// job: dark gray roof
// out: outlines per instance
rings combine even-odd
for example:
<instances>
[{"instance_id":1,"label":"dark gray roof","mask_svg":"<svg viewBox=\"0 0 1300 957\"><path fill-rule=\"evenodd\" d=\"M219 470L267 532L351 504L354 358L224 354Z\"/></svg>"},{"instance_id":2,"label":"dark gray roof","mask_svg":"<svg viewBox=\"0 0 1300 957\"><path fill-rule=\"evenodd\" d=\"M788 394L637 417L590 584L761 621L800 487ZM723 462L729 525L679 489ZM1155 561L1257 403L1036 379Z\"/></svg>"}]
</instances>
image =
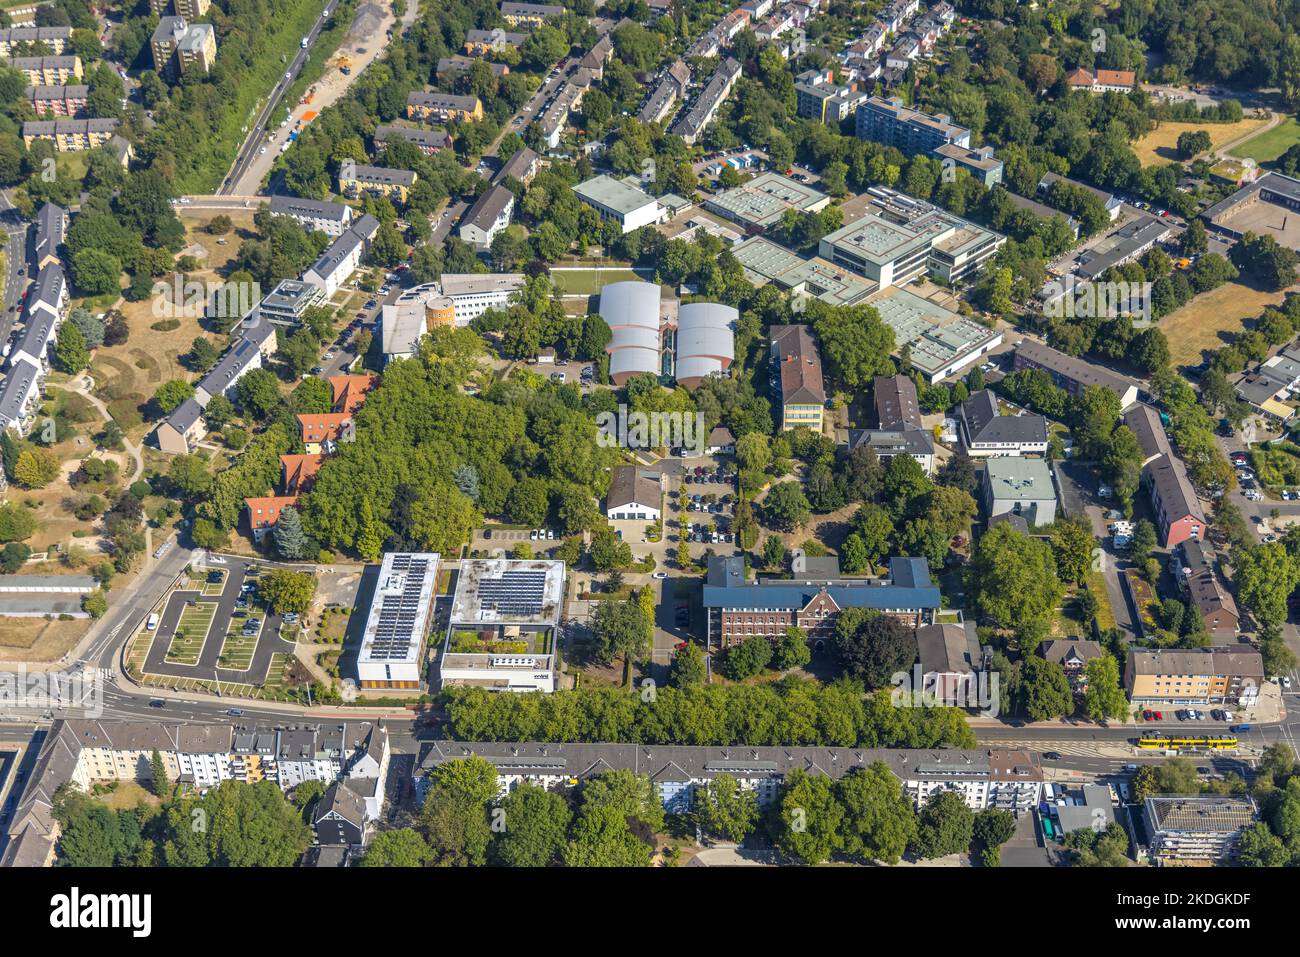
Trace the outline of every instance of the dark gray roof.
<instances>
[{"instance_id":1,"label":"dark gray roof","mask_svg":"<svg viewBox=\"0 0 1300 957\"><path fill-rule=\"evenodd\" d=\"M909 454L915 456L934 455L934 436L928 431L910 428L901 430L886 429L848 430L848 447L850 451L864 445L874 449L877 455Z\"/></svg>"},{"instance_id":2,"label":"dark gray roof","mask_svg":"<svg viewBox=\"0 0 1300 957\"><path fill-rule=\"evenodd\" d=\"M55 261L41 268L28 297L27 304L29 311L39 304L44 305L53 311L58 312L61 298L65 295L67 287L65 275L61 265Z\"/></svg>"},{"instance_id":3,"label":"dark gray roof","mask_svg":"<svg viewBox=\"0 0 1300 957\"><path fill-rule=\"evenodd\" d=\"M901 375L875 377L873 385L873 399L879 428L896 430L908 427L923 428L923 423L915 383L908 377Z\"/></svg>"},{"instance_id":4,"label":"dark gray roof","mask_svg":"<svg viewBox=\"0 0 1300 957\"><path fill-rule=\"evenodd\" d=\"M1170 232L1169 227L1165 221L1156 217L1143 217L1120 228L1111 236L1118 241L1106 252L1094 255L1086 253L1081 256L1077 270L1080 275L1090 278L1099 276L1112 267L1124 263L1160 240Z\"/></svg>"},{"instance_id":5,"label":"dark gray roof","mask_svg":"<svg viewBox=\"0 0 1300 957\"><path fill-rule=\"evenodd\" d=\"M1122 417L1123 424L1129 427L1135 434L1145 460L1171 453L1171 447L1157 410L1145 403L1136 405L1124 413Z\"/></svg>"},{"instance_id":6,"label":"dark gray roof","mask_svg":"<svg viewBox=\"0 0 1300 957\"><path fill-rule=\"evenodd\" d=\"M451 144L451 137L446 131L438 130L425 130L393 125L381 125L375 129L374 139L375 143L382 148L392 139L401 139L427 149L439 149L448 148Z\"/></svg>"},{"instance_id":7,"label":"dark gray roof","mask_svg":"<svg viewBox=\"0 0 1300 957\"><path fill-rule=\"evenodd\" d=\"M354 176L357 181L390 185L399 185L410 187L415 182L416 174L412 171L401 169L396 169L358 164L354 168Z\"/></svg>"},{"instance_id":8,"label":"dark gray roof","mask_svg":"<svg viewBox=\"0 0 1300 957\"><path fill-rule=\"evenodd\" d=\"M36 258L38 262L47 254L58 256L60 247L65 239L67 223L67 211L60 206L48 202L41 207L36 216L35 247Z\"/></svg>"},{"instance_id":9,"label":"dark gray roof","mask_svg":"<svg viewBox=\"0 0 1300 957\"><path fill-rule=\"evenodd\" d=\"M258 345L249 339L241 337L204 378L199 383L198 387L211 396L223 393L240 376L259 353Z\"/></svg>"},{"instance_id":10,"label":"dark gray roof","mask_svg":"<svg viewBox=\"0 0 1300 957\"><path fill-rule=\"evenodd\" d=\"M347 221L351 214L350 208L343 204L302 198L298 197L277 195L272 197L269 210L272 214L292 217L325 220L342 223Z\"/></svg>"},{"instance_id":11,"label":"dark gray roof","mask_svg":"<svg viewBox=\"0 0 1300 957\"><path fill-rule=\"evenodd\" d=\"M1186 469L1181 460L1171 454L1164 454L1151 461L1146 467L1148 479L1157 490L1161 509L1170 524L1188 515L1204 525L1205 519L1199 500L1186 473Z\"/></svg>"},{"instance_id":12,"label":"dark gray roof","mask_svg":"<svg viewBox=\"0 0 1300 957\"><path fill-rule=\"evenodd\" d=\"M503 187L493 185L481 194L467 213L462 225L473 225L486 232L492 228L499 218L514 201L514 193Z\"/></svg>"},{"instance_id":13,"label":"dark gray roof","mask_svg":"<svg viewBox=\"0 0 1300 957\"><path fill-rule=\"evenodd\" d=\"M39 382L40 369L25 358L20 358L9 369L0 383L0 427L16 422L22 418L23 404L30 391L33 382Z\"/></svg>"},{"instance_id":14,"label":"dark gray roof","mask_svg":"<svg viewBox=\"0 0 1300 957\"><path fill-rule=\"evenodd\" d=\"M916 630L916 637L919 660L923 674L940 673L974 673L976 666L976 658L972 652L970 639L963 625L953 623L924 625Z\"/></svg>"},{"instance_id":15,"label":"dark gray roof","mask_svg":"<svg viewBox=\"0 0 1300 957\"><path fill-rule=\"evenodd\" d=\"M494 178L494 183L502 183L506 177L512 177L522 182L528 175L530 170L539 158L538 153L527 147L523 147L514 154L510 159L505 162Z\"/></svg>"},{"instance_id":16,"label":"dark gray roof","mask_svg":"<svg viewBox=\"0 0 1300 957\"><path fill-rule=\"evenodd\" d=\"M334 782L325 792L318 803L313 816L313 824L318 824L329 815L335 814L359 828L363 828L365 823L365 803L363 797L355 791L341 782Z\"/></svg>"},{"instance_id":17,"label":"dark gray roof","mask_svg":"<svg viewBox=\"0 0 1300 957\"><path fill-rule=\"evenodd\" d=\"M1040 367L1075 383L1081 388L1091 385L1104 386L1123 398L1130 389L1135 389L1137 384L1132 380L1092 363L1063 353L1027 338L1017 347L1016 356L1035 366Z\"/></svg>"},{"instance_id":18,"label":"dark gray roof","mask_svg":"<svg viewBox=\"0 0 1300 957\"><path fill-rule=\"evenodd\" d=\"M996 397L987 390L981 390L971 395L959 408L959 415L971 446L983 443L1004 444L1045 443L1047 439L1047 422L1044 417L1032 414L1017 415L1003 415L999 413Z\"/></svg>"},{"instance_id":19,"label":"dark gray roof","mask_svg":"<svg viewBox=\"0 0 1300 957\"><path fill-rule=\"evenodd\" d=\"M203 410L195 398L190 397L178 406L167 418L167 422L179 433L183 434L201 418Z\"/></svg>"},{"instance_id":20,"label":"dark gray roof","mask_svg":"<svg viewBox=\"0 0 1300 957\"><path fill-rule=\"evenodd\" d=\"M906 588L929 587L932 583L927 560L922 557L895 556L889 559L890 576L893 584Z\"/></svg>"},{"instance_id":21,"label":"dark gray roof","mask_svg":"<svg viewBox=\"0 0 1300 957\"><path fill-rule=\"evenodd\" d=\"M724 97L728 87L741 70L740 65L734 58L728 57L715 71L694 103L677 121L672 128L673 134L697 136L714 115L717 107Z\"/></svg>"},{"instance_id":22,"label":"dark gray roof","mask_svg":"<svg viewBox=\"0 0 1300 957\"><path fill-rule=\"evenodd\" d=\"M1077 658L1085 664L1089 661L1102 655L1103 651L1100 645L1097 641L1089 639L1070 638L1045 641L1040 645L1039 651L1043 658L1062 666L1066 661Z\"/></svg>"},{"instance_id":23,"label":"dark gray roof","mask_svg":"<svg viewBox=\"0 0 1300 957\"><path fill-rule=\"evenodd\" d=\"M495 766L499 774L565 776L581 780L616 769L626 769L658 781L687 783L726 774L740 777L779 780L794 770L837 778L878 761L886 764L901 781L975 780L1040 782L1044 777L1036 755L1026 751L1004 751L948 749L877 749L783 746L708 746L515 742L476 742L434 741L421 756L420 769L432 769L448 762L477 755Z\"/></svg>"}]
</instances>

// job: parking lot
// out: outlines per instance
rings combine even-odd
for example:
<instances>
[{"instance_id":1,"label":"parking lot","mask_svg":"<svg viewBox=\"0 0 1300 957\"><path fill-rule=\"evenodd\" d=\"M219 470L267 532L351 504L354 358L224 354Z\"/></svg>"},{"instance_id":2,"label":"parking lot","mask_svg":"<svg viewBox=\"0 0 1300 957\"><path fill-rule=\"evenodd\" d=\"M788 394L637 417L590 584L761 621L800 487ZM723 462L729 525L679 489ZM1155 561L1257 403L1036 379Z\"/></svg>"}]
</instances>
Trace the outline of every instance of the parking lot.
<instances>
[{"instance_id":1,"label":"parking lot","mask_svg":"<svg viewBox=\"0 0 1300 957\"><path fill-rule=\"evenodd\" d=\"M688 499L685 510L678 508L680 494L670 497L671 511L677 513L676 528L687 528L689 542L698 544L721 545L734 544L734 532L732 528L737 478L734 469L728 465L685 465L680 489Z\"/></svg>"},{"instance_id":2,"label":"parking lot","mask_svg":"<svg viewBox=\"0 0 1300 957\"><path fill-rule=\"evenodd\" d=\"M280 638L282 619L258 603L255 585L261 569L256 563L232 557L210 556L208 570L195 572L197 579L169 596L157 618L142 671L152 675L258 685L265 683L274 654L294 652L294 643Z\"/></svg>"}]
</instances>

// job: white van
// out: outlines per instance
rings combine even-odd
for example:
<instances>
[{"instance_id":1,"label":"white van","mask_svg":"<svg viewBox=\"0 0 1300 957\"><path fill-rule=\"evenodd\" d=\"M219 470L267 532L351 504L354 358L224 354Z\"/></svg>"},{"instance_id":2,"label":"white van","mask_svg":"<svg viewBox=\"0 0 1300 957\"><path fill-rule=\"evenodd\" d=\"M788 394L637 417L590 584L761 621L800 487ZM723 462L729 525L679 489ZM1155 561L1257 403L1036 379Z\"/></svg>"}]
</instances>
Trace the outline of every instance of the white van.
<instances>
[{"instance_id":1,"label":"white van","mask_svg":"<svg viewBox=\"0 0 1300 957\"><path fill-rule=\"evenodd\" d=\"M150 631L156 630L159 622L159 615L156 613L151 613L148 618L146 628Z\"/></svg>"}]
</instances>

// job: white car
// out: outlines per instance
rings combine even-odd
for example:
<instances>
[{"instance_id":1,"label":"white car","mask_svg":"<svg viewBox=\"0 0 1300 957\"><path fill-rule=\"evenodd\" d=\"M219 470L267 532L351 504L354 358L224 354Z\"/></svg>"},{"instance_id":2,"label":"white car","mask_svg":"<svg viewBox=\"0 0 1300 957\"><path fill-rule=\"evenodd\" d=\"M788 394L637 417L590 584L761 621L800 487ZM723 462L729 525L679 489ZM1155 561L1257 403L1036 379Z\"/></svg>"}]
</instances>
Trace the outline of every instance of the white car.
<instances>
[{"instance_id":1,"label":"white car","mask_svg":"<svg viewBox=\"0 0 1300 957\"><path fill-rule=\"evenodd\" d=\"M554 540L554 534L553 530L549 528L545 530L545 540Z\"/></svg>"},{"instance_id":2,"label":"white car","mask_svg":"<svg viewBox=\"0 0 1300 957\"><path fill-rule=\"evenodd\" d=\"M1282 676L1281 681L1282 687L1288 690L1291 688L1292 684L1291 678L1288 676Z\"/></svg>"},{"instance_id":3,"label":"white car","mask_svg":"<svg viewBox=\"0 0 1300 957\"><path fill-rule=\"evenodd\" d=\"M530 541L537 541L539 537L539 532L535 529L530 532Z\"/></svg>"}]
</instances>

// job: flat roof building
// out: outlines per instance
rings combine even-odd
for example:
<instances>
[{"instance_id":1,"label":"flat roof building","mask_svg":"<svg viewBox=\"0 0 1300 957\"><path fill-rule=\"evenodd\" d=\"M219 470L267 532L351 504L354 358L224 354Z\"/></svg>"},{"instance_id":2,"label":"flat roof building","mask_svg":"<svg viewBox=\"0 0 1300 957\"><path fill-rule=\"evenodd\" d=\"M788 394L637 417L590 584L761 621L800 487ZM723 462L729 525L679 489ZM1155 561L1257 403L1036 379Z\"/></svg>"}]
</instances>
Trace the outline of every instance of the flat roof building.
<instances>
[{"instance_id":1,"label":"flat roof building","mask_svg":"<svg viewBox=\"0 0 1300 957\"><path fill-rule=\"evenodd\" d=\"M983 496L987 519L1006 513L1023 516L1030 525L1044 526L1055 521L1057 502L1056 488L1050 468L1046 460L1015 457L998 457L989 459L982 475Z\"/></svg>"},{"instance_id":2,"label":"flat roof building","mask_svg":"<svg viewBox=\"0 0 1300 957\"><path fill-rule=\"evenodd\" d=\"M574 191L578 198L597 209L603 219L610 219L619 223L624 234L643 226L663 221L668 216L659 201L642 190L623 181L604 175L600 175L574 186Z\"/></svg>"},{"instance_id":3,"label":"flat roof building","mask_svg":"<svg viewBox=\"0 0 1300 957\"><path fill-rule=\"evenodd\" d=\"M418 689L422 681L425 642L432 624L439 558L437 553L415 553L391 552L384 555L375 589L367 615L357 662L358 680L361 688Z\"/></svg>"},{"instance_id":4,"label":"flat roof building","mask_svg":"<svg viewBox=\"0 0 1300 957\"><path fill-rule=\"evenodd\" d=\"M766 172L734 188L724 190L704 202L704 208L741 225L750 233L757 234L779 224L788 209L802 214L819 212L831 203L831 197L821 191L774 172Z\"/></svg>"},{"instance_id":5,"label":"flat roof building","mask_svg":"<svg viewBox=\"0 0 1300 957\"><path fill-rule=\"evenodd\" d=\"M554 560L468 559L461 561L440 667L441 686L470 686L495 691L550 693L555 690L556 670L555 648L565 599L565 564Z\"/></svg>"},{"instance_id":6,"label":"flat roof building","mask_svg":"<svg viewBox=\"0 0 1300 957\"><path fill-rule=\"evenodd\" d=\"M921 371L931 383L936 383L949 376L956 374L1002 343L1003 334L957 314L904 288L894 287L874 295L865 303L876 309L884 323L894 331L896 350L908 345L912 365Z\"/></svg>"}]
</instances>

